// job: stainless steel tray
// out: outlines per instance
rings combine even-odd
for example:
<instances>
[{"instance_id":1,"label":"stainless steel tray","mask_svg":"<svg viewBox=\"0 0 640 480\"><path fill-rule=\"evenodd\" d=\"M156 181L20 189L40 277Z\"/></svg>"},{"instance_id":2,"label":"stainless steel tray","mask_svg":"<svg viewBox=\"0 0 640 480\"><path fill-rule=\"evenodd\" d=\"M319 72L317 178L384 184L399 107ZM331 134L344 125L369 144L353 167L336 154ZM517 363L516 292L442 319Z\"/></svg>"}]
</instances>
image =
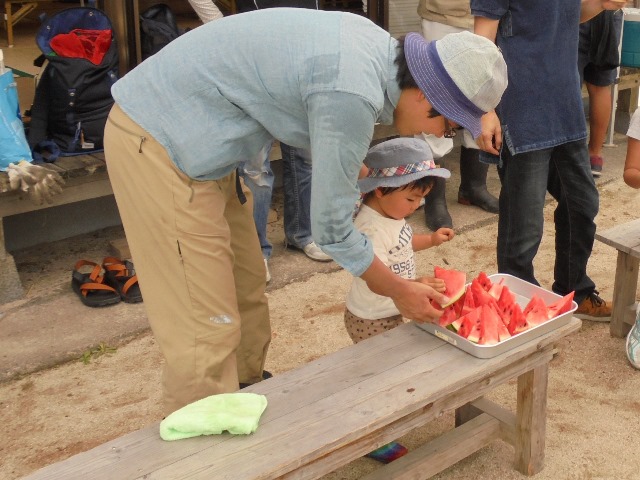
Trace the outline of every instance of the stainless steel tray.
<instances>
[{"instance_id":1,"label":"stainless steel tray","mask_svg":"<svg viewBox=\"0 0 640 480\"><path fill-rule=\"evenodd\" d=\"M576 302L572 302L571 310L542 324L527 330L495 345L478 345L437 324L429 323L414 323L420 328L430 333L460 349L478 358L492 358L506 351L519 346L537 337L569 323L573 313L577 308ZM495 274L488 277L494 283L503 282L516 297L516 301L523 309L535 293L548 305L558 300L561 296L513 276L505 274Z\"/></svg>"}]
</instances>

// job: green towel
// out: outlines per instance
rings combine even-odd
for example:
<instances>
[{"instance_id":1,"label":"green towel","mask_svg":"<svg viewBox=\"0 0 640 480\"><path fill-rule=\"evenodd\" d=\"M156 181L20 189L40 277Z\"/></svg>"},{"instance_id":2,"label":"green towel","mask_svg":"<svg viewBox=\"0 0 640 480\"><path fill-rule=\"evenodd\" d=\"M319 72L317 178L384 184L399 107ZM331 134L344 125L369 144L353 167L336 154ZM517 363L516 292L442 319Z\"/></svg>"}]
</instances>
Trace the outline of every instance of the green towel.
<instances>
[{"instance_id":1,"label":"green towel","mask_svg":"<svg viewBox=\"0 0 640 480\"><path fill-rule=\"evenodd\" d=\"M224 431L234 434L251 434L257 429L260 418L267 405L266 396L252 393L229 393L213 395L189 404L170 414L160 424L160 435L163 440L170 441L204 435L220 434Z\"/></svg>"}]
</instances>

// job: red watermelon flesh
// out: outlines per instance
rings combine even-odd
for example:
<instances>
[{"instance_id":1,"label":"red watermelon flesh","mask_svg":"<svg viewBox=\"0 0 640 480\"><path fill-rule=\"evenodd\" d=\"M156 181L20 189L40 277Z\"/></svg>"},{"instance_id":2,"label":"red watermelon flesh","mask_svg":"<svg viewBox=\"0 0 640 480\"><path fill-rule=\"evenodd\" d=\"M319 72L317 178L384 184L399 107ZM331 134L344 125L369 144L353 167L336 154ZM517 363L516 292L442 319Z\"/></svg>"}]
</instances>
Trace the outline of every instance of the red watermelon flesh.
<instances>
[{"instance_id":1,"label":"red watermelon flesh","mask_svg":"<svg viewBox=\"0 0 640 480\"><path fill-rule=\"evenodd\" d=\"M434 270L434 274L435 278L444 280L446 288L444 295L450 299L450 302L441 306L444 308L454 303L465 293L466 277L466 273L453 269L445 269L435 265Z\"/></svg>"},{"instance_id":2,"label":"red watermelon flesh","mask_svg":"<svg viewBox=\"0 0 640 480\"><path fill-rule=\"evenodd\" d=\"M499 325L504 326L499 316L492 306L486 304L481 307L481 313L479 325L480 325L480 338L478 343L484 345L495 345L500 341L498 329Z\"/></svg>"},{"instance_id":3,"label":"red watermelon flesh","mask_svg":"<svg viewBox=\"0 0 640 480\"><path fill-rule=\"evenodd\" d=\"M455 311L452 305L445 308L442 315L439 319L438 324L443 327L446 327L452 323L456 320L458 316Z\"/></svg>"},{"instance_id":4,"label":"red watermelon flesh","mask_svg":"<svg viewBox=\"0 0 640 480\"><path fill-rule=\"evenodd\" d=\"M459 327L457 333L461 336L468 339L469 336L473 330L477 330L474 336L479 336L479 325L478 325L480 314L480 307L472 311L468 314L458 319L459 323Z\"/></svg>"},{"instance_id":5,"label":"red watermelon flesh","mask_svg":"<svg viewBox=\"0 0 640 480\"><path fill-rule=\"evenodd\" d=\"M475 305L478 306L495 303L496 301L487 291L483 289L481 283L475 278L470 285L470 289L474 297Z\"/></svg>"},{"instance_id":6,"label":"red watermelon flesh","mask_svg":"<svg viewBox=\"0 0 640 480\"><path fill-rule=\"evenodd\" d=\"M555 302L547 306L547 315L549 319L554 318L567 312L572 309L572 304L575 292L573 291L559 299Z\"/></svg>"},{"instance_id":7,"label":"red watermelon flesh","mask_svg":"<svg viewBox=\"0 0 640 480\"><path fill-rule=\"evenodd\" d=\"M497 302L497 304L500 310L504 310L506 307L516 303L516 298L514 294L510 290L506 285L502 289L500 296Z\"/></svg>"},{"instance_id":8,"label":"red watermelon flesh","mask_svg":"<svg viewBox=\"0 0 640 480\"><path fill-rule=\"evenodd\" d=\"M476 278L484 290L488 292L492 285L491 281L488 277L485 272L480 272Z\"/></svg>"},{"instance_id":9,"label":"red watermelon flesh","mask_svg":"<svg viewBox=\"0 0 640 480\"><path fill-rule=\"evenodd\" d=\"M523 313L530 327L533 327L541 324L545 322L549 319L546 305L542 299L538 296L534 294L527 305L523 311Z\"/></svg>"},{"instance_id":10,"label":"red watermelon flesh","mask_svg":"<svg viewBox=\"0 0 640 480\"><path fill-rule=\"evenodd\" d=\"M504 287L503 282L504 279L502 279L497 283L493 283L488 292L495 300L499 300L501 294Z\"/></svg>"},{"instance_id":11,"label":"red watermelon flesh","mask_svg":"<svg viewBox=\"0 0 640 480\"><path fill-rule=\"evenodd\" d=\"M460 316L464 316L472 310L473 310L477 307L475 303L474 296L469 287L467 290L464 296L464 301L461 312L460 311Z\"/></svg>"},{"instance_id":12,"label":"red watermelon flesh","mask_svg":"<svg viewBox=\"0 0 640 480\"><path fill-rule=\"evenodd\" d=\"M455 302L454 302L451 306L455 312L456 316L457 317L458 317L462 316L462 312L466 297L466 290L461 297Z\"/></svg>"},{"instance_id":13,"label":"red watermelon flesh","mask_svg":"<svg viewBox=\"0 0 640 480\"><path fill-rule=\"evenodd\" d=\"M529 325L518 303L514 303L511 310L511 315L509 324L507 327L508 331L512 336L522 332L528 329Z\"/></svg>"}]
</instances>

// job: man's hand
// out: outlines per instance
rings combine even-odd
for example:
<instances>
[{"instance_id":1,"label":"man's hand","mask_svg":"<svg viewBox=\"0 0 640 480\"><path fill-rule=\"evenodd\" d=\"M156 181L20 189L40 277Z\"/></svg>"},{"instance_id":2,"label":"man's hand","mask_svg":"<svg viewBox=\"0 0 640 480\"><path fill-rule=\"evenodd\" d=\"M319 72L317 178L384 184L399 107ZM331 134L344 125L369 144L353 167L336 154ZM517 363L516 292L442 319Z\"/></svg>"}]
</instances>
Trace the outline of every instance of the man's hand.
<instances>
[{"instance_id":1,"label":"man's hand","mask_svg":"<svg viewBox=\"0 0 640 480\"><path fill-rule=\"evenodd\" d=\"M481 121L482 130L480 135L476 140L479 147L482 150L495 155L499 155L499 151L502 145L502 134L500 121L494 110L486 113L482 118Z\"/></svg>"},{"instance_id":2,"label":"man's hand","mask_svg":"<svg viewBox=\"0 0 640 480\"><path fill-rule=\"evenodd\" d=\"M435 323L443 312L435 308L431 303L432 299L441 305L449 302L448 298L431 287L427 285L427 281L421 279L414 281L407 281L400 295L395 295L392 299L402 316L420 323L424 323L428 322Z\"/></svg>"},{"instance_id":3,"label":"man's hand","mask_svg":"<svg viewBox=\"0 0 640 480\"><path fill-rule=\"evenodd\" d=\"M7 172L11 189L15 191L19 189L28 194L31 201L36 205L41 205L45 199L48 203L52 203L53 196L62 192L62 186L65 182L59 174L45 165L35 165L27 161L22 160L17 165L12 163L8 165Z\"/></svg>"}]
</instances>

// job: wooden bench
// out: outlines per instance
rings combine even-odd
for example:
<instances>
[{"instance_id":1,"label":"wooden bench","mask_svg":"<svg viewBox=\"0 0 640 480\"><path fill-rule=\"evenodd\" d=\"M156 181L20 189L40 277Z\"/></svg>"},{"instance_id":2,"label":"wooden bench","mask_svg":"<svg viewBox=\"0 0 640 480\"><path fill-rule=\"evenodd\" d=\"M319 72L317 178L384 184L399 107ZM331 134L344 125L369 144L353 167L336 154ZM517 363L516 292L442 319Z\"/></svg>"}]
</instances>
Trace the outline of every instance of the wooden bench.
<instances>
[{"instance_id":1,"label":"wooden bench","mask_svg":"<svg viewBox=\"0 0 640 480\"><path fill-rule=\"evenodd\" d=\"M556 342L581 328L581 321L573 317L568 324L493 358L480 360L409 323L244 389L267 396L268 404L257 431L249 436L218 435L168 442L161 441L157 423L40 470L27 477L32 480L82 478L100 479L169 478L213 478L219 480L276 479L316 479L336 469L454 409L457 427L396 461L373 472L366 479L423 479L436 474L499 438L515 446L515 468L528 476L543 469L544 461L548 368L556 352ZM517 410L515 414L482 397L511 379L517 379Z\"/></svg>"},{"instance_id":2,"label":"wooden bench","mask_svg":"<svg viewBox=\"0 0 640 480\"><path fill-rule=\"evenodd\" d=\"M29 200L28 195L20 191L10 191L8 177L5 172L0 172L0 304L19 298L23 295L23 291L13 258L6 250L4 234L3 219L10 216L47 208L105 196L113 194L107 173L103 153L58 158L55 163L49 164L66 180L62 193L53 197L52 204L35 205Z\"/></svg>"},{"instance_id":3,"label":"wooden bench","mask_svg":"<svg viewBox=\"0 0 640 480\"><path fill-rule=\"evenodd\" d=\"M610 327L610 334L615 337L624 337L628 332L635 321L636 297L640 258L640 219L614 227L602 232L597 231L595 237L600 241L617 249L618 253L614 285L612 313Z\"/></svg>"}]
</instances>

